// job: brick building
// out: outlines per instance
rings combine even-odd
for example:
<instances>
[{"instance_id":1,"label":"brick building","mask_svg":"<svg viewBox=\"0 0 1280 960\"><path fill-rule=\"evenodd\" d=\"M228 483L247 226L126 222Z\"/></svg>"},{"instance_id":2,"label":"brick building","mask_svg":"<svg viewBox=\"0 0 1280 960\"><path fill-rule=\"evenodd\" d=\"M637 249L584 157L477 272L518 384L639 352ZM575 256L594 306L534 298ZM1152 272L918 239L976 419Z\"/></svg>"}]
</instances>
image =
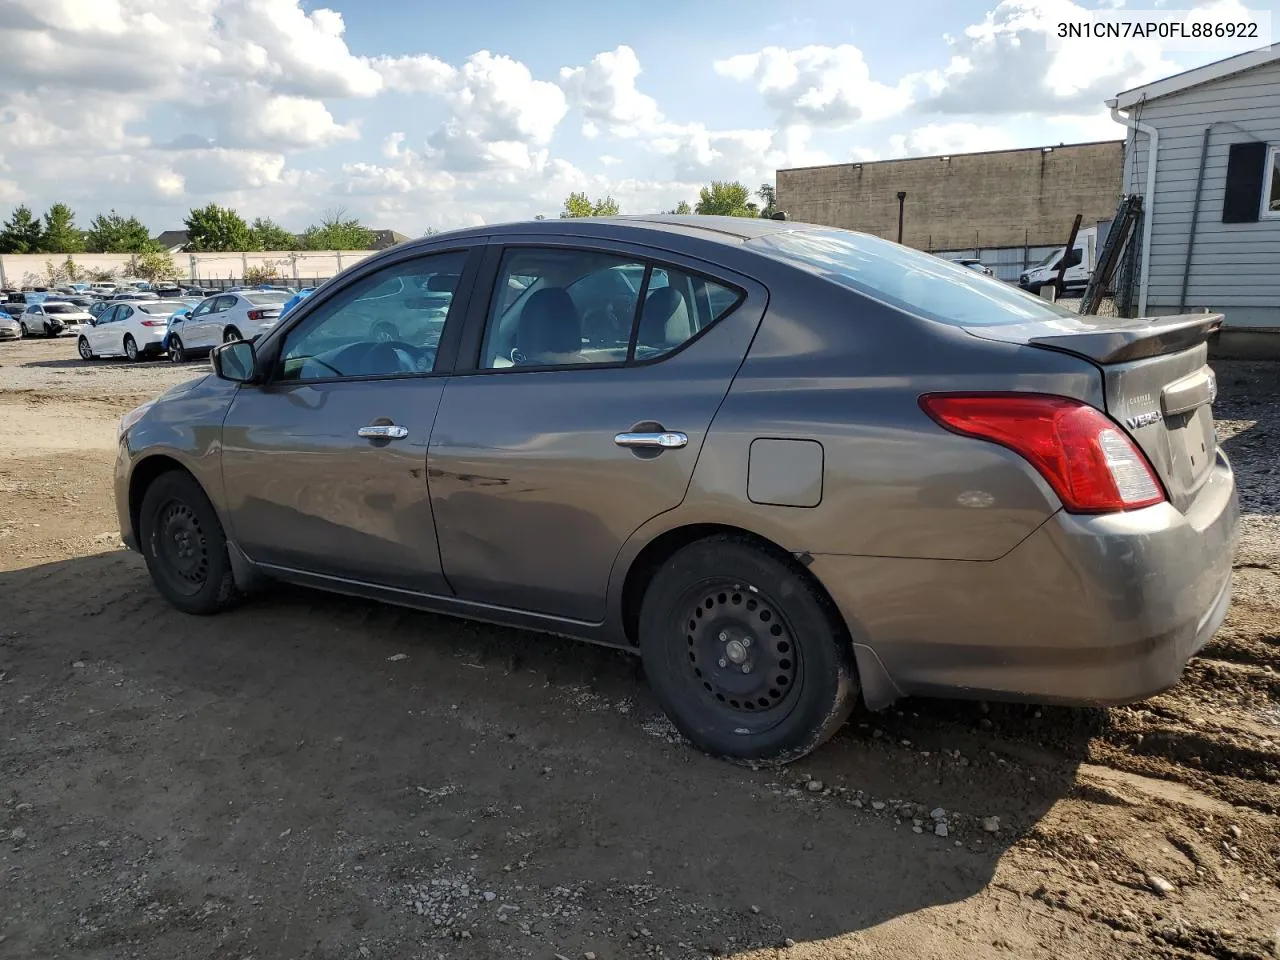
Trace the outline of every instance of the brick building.
<instances>
[{"instance_id":1,"label":"brick building","mask_svg":"<svg viewBox=\"0 0 1280 960\"><path fill-rule=\"evenodd\" d=\"M1080 212L1084 228L1111 220L1122 188L1124 142L1116 140L1089 143L778 170L777 175L777 205L792 220L826 224L872 233L891 240L898 239L899 192L906 192L902 203L903 243L920 249L976 255L975 251L1018 248L1017 261L1029 259L1034 250L1064 244L1074 216Z\"/></svg>"}]
</instances>

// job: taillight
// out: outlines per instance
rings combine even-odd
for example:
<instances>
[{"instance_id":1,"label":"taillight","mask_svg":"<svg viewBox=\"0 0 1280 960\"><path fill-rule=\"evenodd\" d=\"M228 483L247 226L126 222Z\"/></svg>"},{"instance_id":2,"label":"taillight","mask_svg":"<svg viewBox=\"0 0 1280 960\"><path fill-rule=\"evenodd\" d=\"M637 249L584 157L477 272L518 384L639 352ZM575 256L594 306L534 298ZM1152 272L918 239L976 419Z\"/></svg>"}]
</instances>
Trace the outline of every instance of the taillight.
<instances>
[{"instance_id":1,"label":"taillight","mask_svg":"<svg viewBox=\"0 0 1280 960\"><path fill-rule=\"evenodd\" d=\"M165 319L153 319L149 320L141 320L141 326L151 327L166 326L168 321Z\"/></svg>"},{"instance_id":2,"label":"taillight","mask_svg":"<svg viewBox=\"0 0 1280 960\"><path fill-rule=\"evenodd\" d=\"M247 315L250 320L257 321L263 319L266 311L260 310L248 310Z\"/></svg>"},{"instance_id":3,"label":"taillight","mask_svg":"<svg viewBox=\"0 0 1280 960\"><path fill-rule=\"evenodd\" d=\"M1027 459L1049 483L1070 513L1104 513L1148 506L1165 500L1164 491L1145 455L1117 425L1099 410L1082 402L1058 396L1023 393L929 394L920 397L920 405L935 421L952 432L1000 444Z\"/></svg>"}]
</instances>

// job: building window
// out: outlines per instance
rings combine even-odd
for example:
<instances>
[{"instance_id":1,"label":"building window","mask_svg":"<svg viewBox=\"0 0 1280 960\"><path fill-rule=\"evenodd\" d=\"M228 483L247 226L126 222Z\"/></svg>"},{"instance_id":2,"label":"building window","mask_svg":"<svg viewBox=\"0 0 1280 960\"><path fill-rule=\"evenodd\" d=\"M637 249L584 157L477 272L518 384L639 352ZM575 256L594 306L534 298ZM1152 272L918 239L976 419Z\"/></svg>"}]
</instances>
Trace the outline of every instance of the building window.
<instances>
[{"instance_id":1,"label":"building window","mask_svg":"<svg viewBox=\"0 0 1280 960\"><path fill-rule=\"evenodd\" d=\"M1268 150L1264 172L1264 178L1262 188L1262 204L1259 217L1266 218L1280 218L1280 145L1271 145Z\"/></svg>"}]
</instances>

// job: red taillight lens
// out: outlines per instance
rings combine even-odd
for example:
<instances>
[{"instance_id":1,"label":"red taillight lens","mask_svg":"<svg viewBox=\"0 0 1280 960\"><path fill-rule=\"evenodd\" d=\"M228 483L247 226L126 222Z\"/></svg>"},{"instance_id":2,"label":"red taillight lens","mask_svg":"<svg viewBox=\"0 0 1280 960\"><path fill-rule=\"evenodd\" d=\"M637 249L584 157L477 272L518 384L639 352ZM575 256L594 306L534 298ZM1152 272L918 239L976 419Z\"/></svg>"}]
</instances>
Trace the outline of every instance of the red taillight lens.
<instances>
[{"instance_id":1,"label":"red taillight lens","mask_svg":"<svg viewBox=\"0 0 1280 960\"><path fill-rule=\"evenodd\" d=\"M930 394L920 397L920 406L937 422L950 431L1002 445L1027 459L1054 489L1068 511L1079 513L1104 513L1148 506L1165 500L1164 490L1144 454L1112 420L1092 406L1065 397L1024 393L989 393L981 394Z\"/></svg>"},{"instance_id":2,"label":"red taillight lens","mask_svg":"<svg viewBox=\"0 0 1280 960\"><path fill-rule=\"evenodd\" d=\"M151 320L142 320L141 325L148 327L166 326L168 321L167 320L153 319Z\"/></svg>"},{"instance_id":3,"label":"red taillight lens","mask_svg":"<svg viewBox=\"0 0 1280 960\"><path fill-rule=\"evenodd\" d=\"M261 320L265 315L265 311L261 310L248 310L247 315L250 320L257 321Z\"/></svg>"}]
</instances>

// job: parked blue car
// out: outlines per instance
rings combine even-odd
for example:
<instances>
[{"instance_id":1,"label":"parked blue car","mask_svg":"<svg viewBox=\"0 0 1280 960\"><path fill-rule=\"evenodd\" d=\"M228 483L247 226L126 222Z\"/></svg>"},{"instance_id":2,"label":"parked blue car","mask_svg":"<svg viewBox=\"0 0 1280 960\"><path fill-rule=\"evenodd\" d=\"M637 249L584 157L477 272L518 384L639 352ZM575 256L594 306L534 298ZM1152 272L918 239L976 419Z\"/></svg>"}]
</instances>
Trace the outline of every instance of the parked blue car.
<instances>
[{"instance_id":1,"label":"parked blue car","mask_svg":"<svg viewBox=\"0 0 1280 960\"><path fill-rule=\"evenodd\" d=\"M312 287L308 287L301 290L286 301L281 310L280 316L283 317L295 306L304 299L312 294L316 288Z\"/></svg>"}]
</instances>

